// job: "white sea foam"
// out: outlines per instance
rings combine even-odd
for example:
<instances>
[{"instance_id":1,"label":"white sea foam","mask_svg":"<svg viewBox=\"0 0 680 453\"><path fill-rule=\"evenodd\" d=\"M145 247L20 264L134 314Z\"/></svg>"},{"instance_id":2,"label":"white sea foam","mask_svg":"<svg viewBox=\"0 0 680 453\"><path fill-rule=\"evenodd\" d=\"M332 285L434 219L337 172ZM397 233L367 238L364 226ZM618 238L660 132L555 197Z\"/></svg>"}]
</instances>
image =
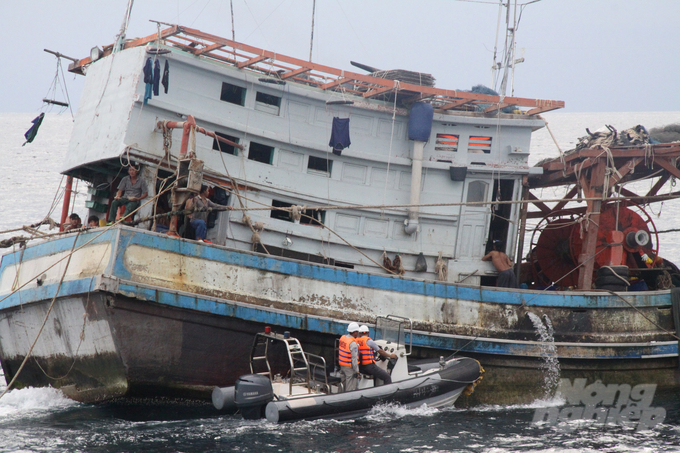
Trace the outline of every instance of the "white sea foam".
<instances>
[{"instance_id":1,"label":"white sea foam","mask_svg":"<svg viewBox=\"0 0 680 453\"><path fill-rule=\"evenodd\" d=\"M543 398L538 398L530 403L510 405L483 405L470 408L469 411L486 412L493 412L534 409L550 407L559 407L566 404L566 400L560 395Z\"/></svg>"},{"instance_id":2,"label":"white sea foam","mask_svg":"<svg viewBox=\"0 0 680 453\"><path fill-rule=\"evenodd\" d=\"M0 417L14 416L18 414L22 416L31 415L35 414L40 415L46 411L79 406L80 404L68 398L59 390L52 388L30 388L12 390L0 398Z\"/></svg>"},{"instance_id":3,"label":"white sea foam","mask_svg":"<svg viewBox=\"0 0 680 453\"><path fill-rule=\"evenodd\" d=\"M388 404L380 404L373 407L366 417L371 420L378 421L383 421L403 418L408 416L427 417L433 416L439 412L439 410L428 406L424 404L414 408L408 408L402 405L394 403Z\"/></svg>"}]
</instances>

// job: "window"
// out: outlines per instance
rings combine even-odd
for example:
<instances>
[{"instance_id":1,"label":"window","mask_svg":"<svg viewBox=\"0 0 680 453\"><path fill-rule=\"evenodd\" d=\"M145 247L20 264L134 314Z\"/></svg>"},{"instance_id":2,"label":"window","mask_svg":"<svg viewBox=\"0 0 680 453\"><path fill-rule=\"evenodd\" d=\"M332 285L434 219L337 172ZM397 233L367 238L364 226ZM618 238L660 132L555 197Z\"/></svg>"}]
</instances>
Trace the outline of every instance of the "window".
<instances>
[{"instance_id":1,"label":"window","mask_svg":"<svg viewBox=\"0 0 680 453\"><path fill-rule=\"evenodd\" d=\"M486 136L469 136L469 142L468 153L485 153L487 154L491 152L491 147L492 137Z\"/></svg>"},{"instance_id":2,"label":"window","mask_svg":"<svg viewBox=\"0 0 680 453\"><path fill-rule=\"evenodd\" d=\"M458 147L458 143L459 135L455 134L437 134L436 141L435 150L440 151L447 151L456 152Z\"/></svg>"},{"instance_id":3,"label":"window","mask_svg":"<svg viewBox=\"0 0 680 453\"><path fill-rule=\"evenodd\" d=\"M269 146L261 144L255 142L251 142L249 148L248 159L267 164L272 164L273 155L274 147Z\"/></svg>"},{"instance_id":4,"label":"window","mask_svg":"<svg viewBox=\"0 0 680 453\"><path fill-rule=\"evenodd\" d=\"M245 104L245 99L246 89L242 87L223 82L222 85L220 100L242 106Z\"/></svg>"},{"instance_id":5,"label":"window","mask_svg":"<svg viewBox=\"0 0 680 453\"><path fill-rule=\"evenodd\" d=\"M234 155L238 155L237 149L235 146L213 139L213 145L212 149L215 150ZM218 132L214 132L218 136L236 143L239 143L239 138L225 134L223 134Z\"/></svg>"},{"instance_id":6,"label":"window","mask_svg":"<svg viewBox=\"0 0 680 453\"><path fill-rule=\"evenodd\" d=\"M486 201L487 191L488 187L488 183L481 181L472 181L468 186L468 190L466 202L479 202Z\"/></svg>"},{"instance_id":7,"label":"window","mask_svg":"<svg viewBox=\"0 0 680 453\"><path fill-rule=\"evenodd\" d=\"M308 172L311 173L322 174L330 176L332 167L332 161L331 159L315 157L316 156L309 156L308 165Z\"/></svg>"},{"instance_id":8,"label":"window","mask_svg":"<svg viewBox=\"0 0 680 453\"><path fill-rule=\"evenodd\" d=\"M315 225L323 225L325 222L325 211L319 210L305 209L307 210L302 211L302 215L300 220L300 224ZM290 222L293 222L291 212L287 210L282 210L272 209L269 217ZM276 200L272 200L272 207L277 208L290 208L293 204Z\"/></svg>"},{"instance_id":9,"label":"window","mask_svg":"<svg viewBox=\"0 0 680 453\"><path fill-rule=\"evenodd\" d=\"M255 110L257 110L278 115L280 110L281 97L275 96L260 92L256 92L256 99Z\"/></svg>"}]
</instances>

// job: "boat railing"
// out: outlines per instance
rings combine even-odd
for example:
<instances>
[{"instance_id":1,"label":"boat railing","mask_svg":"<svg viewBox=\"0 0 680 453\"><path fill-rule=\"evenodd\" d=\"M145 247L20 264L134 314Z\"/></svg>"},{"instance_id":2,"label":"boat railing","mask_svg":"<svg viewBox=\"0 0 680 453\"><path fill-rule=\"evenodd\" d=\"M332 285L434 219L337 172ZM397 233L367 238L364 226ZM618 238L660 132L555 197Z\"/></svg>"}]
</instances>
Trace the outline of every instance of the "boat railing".
<instances>
[{"instance_id":1,"label":"boat railing","mask_svg":"<svg viewBox=\"0 0 680 453\"><path fill-rule=\"evenodd\" d=\"M326 361L324 357L305 352L305 354L309 368L309 379L308 383L310 388L314 387L325 393L332 394L331 385L335 385L339 387L339 392L342 392L342 386L341 379L333 376L329 376Z\"/></svg>"}]
</instances>

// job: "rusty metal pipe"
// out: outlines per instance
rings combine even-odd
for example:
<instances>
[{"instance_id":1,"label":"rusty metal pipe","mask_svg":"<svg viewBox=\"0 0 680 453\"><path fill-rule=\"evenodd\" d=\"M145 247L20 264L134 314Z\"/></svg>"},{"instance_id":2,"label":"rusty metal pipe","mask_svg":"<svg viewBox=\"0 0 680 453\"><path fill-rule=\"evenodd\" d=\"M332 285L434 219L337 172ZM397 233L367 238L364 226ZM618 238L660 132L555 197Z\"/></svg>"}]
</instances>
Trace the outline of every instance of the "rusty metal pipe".
<instances>
[{"instance_id":1,"label":"rusty metal pipe","mask_svg":"<svg viewBox=\"0 0 680 453\"><path fill-rule=\"evenodd\" d=\"M243 151L244 146L225 138L218 135L214 132L209 131L201 127L196 126L194 119L195 131L216 139L221 142L237 148ZM160 130L163 126L166 128L171 129L180 128L184 128L186 122L168 121L162 121L158 122L157 126ZM187 117L187 122L190 117L193 119L192 115ZM183 147L184 145L184 134L183 136Z\"/></svg>"},{"instance_id":2,"label":"rusty metal pipe","mask_svg":"<svg viewBox=\"0 0 680 453\"><path fill-rule=\"evenodd\" d=\"M64 224L68 216L68 212L70 207L70 201L72 190L73 176L67 176L66 185L64 195L59 231L64 231Z\"/></svg>"}]
</instances>

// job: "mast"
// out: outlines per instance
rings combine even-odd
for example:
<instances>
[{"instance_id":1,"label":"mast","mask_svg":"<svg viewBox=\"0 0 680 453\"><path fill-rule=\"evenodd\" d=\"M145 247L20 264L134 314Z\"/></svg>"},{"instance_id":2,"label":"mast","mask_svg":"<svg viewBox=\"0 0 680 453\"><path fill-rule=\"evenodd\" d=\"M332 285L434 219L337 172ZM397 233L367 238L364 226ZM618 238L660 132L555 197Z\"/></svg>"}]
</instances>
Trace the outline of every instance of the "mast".
<instances>
[{"instance_id":1,"label":"mast","mask_svg":"<svg viewBox=\"0 0 680 453\"><path fill-rule=\"evenodd\" d=\"M113 47L113 53L117 52L123 49L124 41L125 41L126 33L128 27L134 0L129 0L125 15L123 20L119 34L116 36L116 40Z\"/></svg>"}]
</instances>

